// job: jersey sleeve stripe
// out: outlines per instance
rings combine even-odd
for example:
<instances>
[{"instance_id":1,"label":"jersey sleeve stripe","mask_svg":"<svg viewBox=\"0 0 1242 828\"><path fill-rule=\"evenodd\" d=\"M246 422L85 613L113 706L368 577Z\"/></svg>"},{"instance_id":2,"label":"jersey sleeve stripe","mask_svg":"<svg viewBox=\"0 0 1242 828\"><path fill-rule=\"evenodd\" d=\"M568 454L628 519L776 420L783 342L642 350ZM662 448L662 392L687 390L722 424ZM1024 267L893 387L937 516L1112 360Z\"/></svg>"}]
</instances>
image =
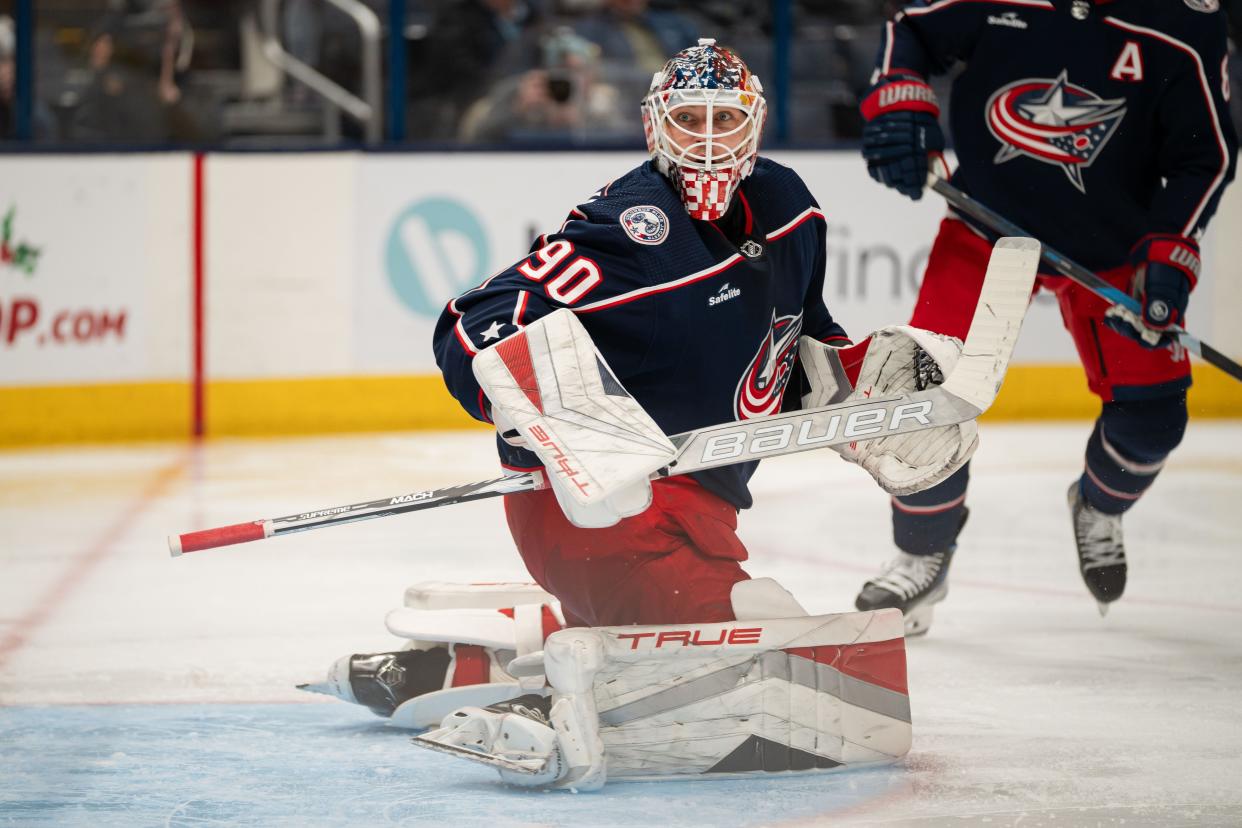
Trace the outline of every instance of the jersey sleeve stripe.
<instances>
[{"instance_id":1,"label":"jersey sleeve stripe","mask_svg":"<svg viewBox=\"0 0 1242 828\"><path fill-rule=\"evenodd\" d=\"M520 328L523 326L522 319L528 303L529 295L528 291L519 291L517 300L512 318L512 324L516 327Z\"/></svg>"},{"instance_id":2,"label":"jersey sleeve stripe","mask_svg":"<svg viewBox=\"0 0 1242 828\"><path fill-rule=\"evenodd\" d=\"M454 325L453 331L459 343L466 352L472 357L478 354L478 350L473 345L463 325L460 314Z\"/></svg>"},{"instance_id":3,"label":"jersey sleeve stripe","mask_svg":"<svg viewBox=\"0 0 1242 828\"><path fill-rule=\"evenodd\" d=\"M766 239L768 242L774 241L786 235L810 218L815 217L826 221L824 214L820 209L813 207L809 207L788 223L767 234Z\"/></svg>"},{"instance_id":4,"label":"jersey sleeve stripe","mask_svg":"<svg viewBox=\"0 0 1242 828\"><path fill-rule=\"evenodd\" d=\"M1109 16L1104 18L1104 22L1117 28L1163 41L1186 53L1193 59L1214 131L1221 157L1221 166L1182 231L1182 235L1190 237L1194 234L1200 217L1213 197L1222 186L1229 167L1229 153L1222 129L1220 119L1206 74L1202 59L1198 52L1187 44L1160 31L1132 24L1114 17Z\"/></svg>"},{"instance_id":5,"label":"jersey sleeve stripe","mask_svg":"<svg viewBox=\"0 0 1242 828\"><path fill-rule=\"evenodd\" d=\"M628 292L614 297L583 305L573 309L575 313L587 313L611 308L649 296L667 292L714 276L732 267L744 259L740 254L733 254L732 256L713 266L673 281Z\"/></svg>"}]
</instances>

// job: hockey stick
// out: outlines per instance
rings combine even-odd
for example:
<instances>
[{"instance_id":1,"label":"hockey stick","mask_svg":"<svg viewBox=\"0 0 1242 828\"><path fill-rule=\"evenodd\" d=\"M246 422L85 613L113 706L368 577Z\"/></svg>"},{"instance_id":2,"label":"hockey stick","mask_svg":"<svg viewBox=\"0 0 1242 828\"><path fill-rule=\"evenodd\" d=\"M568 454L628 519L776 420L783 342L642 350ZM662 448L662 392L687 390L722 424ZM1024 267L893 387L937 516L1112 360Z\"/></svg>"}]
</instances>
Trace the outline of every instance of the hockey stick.
<instances>
[{"instance_id":1,"label":"hockey stick","mask_svg":"<svg viewBox=\"0 0 1242 828\"><path fill-rule=\"evenodd\" d=\"M1122 307L1141 317L1142 308L1136 299L1105 281L1094 273L1053 249L1043 245L1042 258L1059 272L1106 301ZM1004 236L1031 236L1028 233L955 187L942 177L933 173L929 175L929 186L953 206ZM1236 379L1242 380L1242 365L1195 337L1179 326L1173 325L1169 329L1183 347Z\"/></svg>"},{"instance_id":2,"label":"hockey stick","mask_svg":"<svg viewBox=\"0 0 1242 828\"><path fill-rule=\"evenodd\" d=\"M669 437L677 451L673 460L654 474L653 479L684 474L720 466L955 424L978 417L991 405L1001 385L1029 303L1039 259L1040 243L1028 238L1002 238L994 246L976 309L960 358L942 384L908 394L840 402L816 408L721 424ZM170 536L167 541L173 557L186 553L335 525L410 512L547 487L542 472L529 472L480 482L410 493L394 497Z\"/></svg>"}]
</instances>

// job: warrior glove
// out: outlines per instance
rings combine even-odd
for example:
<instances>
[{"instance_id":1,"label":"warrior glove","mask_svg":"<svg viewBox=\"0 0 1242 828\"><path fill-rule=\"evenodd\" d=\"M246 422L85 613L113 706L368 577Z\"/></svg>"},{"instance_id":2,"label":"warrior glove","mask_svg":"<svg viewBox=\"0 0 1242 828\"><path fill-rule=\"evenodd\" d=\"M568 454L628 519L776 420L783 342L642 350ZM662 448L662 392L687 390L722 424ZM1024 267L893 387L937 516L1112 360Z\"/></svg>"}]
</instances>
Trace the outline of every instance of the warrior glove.
<instances>
[{"instance_id":1,"label":"warrior glove","mask_svg":"<svg viewBox=\"0 0 1242 828\"><path fill-rule=\"evenodd\" d=\"M1190 238L1173 234L1147 234L1131 251L1130 261L1134 268L1130 293L1141 303L1141 315L1120 306L1111 307L1105 314L1105 323L1112 329L1148 348L1166 347L1175 337L1168 329L1173 325L1182 325L1190 294L1197 282L1200 269L1199 246Z\"/></svg>"},{"instance_id":2,"label":"warrior glove","mask_svg":"<svg viewBox=\"0 0 1242 828\"><path fill-rule=\"evenodd\" d=\"M863 154L873 179L915 200L921 199L928 173L928 154L943 152L945 144L944 136L938 122L939 108L934 92L921 77L911 71L884 75L869 89L860 106L865 123L862 136Z\"/></svg>"}]
</instances>

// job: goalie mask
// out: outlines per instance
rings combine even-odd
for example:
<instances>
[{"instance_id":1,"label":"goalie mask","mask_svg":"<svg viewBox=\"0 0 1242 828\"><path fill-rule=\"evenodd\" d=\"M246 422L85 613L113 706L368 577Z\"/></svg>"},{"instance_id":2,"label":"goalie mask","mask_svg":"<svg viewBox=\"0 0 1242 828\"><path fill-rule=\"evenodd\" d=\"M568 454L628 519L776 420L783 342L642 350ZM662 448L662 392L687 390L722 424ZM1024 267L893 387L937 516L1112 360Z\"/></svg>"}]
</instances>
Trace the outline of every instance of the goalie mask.
<instances>
[{"instance_id":1,"label":"goalie mask","mask_svg":"<svg viewBox=\"0 0 1242 828\"><path fill-rule=\"evenodd\" d=\"M648 94L642 103L643 121L649 150L658 169L672 181L692 219L715 220L724 215L741 181L753 171L767 108L759 81L735 53L717 45L713 39L700 39L698 45L679 52L654 76Z\"/></svg>"}]
</instances>

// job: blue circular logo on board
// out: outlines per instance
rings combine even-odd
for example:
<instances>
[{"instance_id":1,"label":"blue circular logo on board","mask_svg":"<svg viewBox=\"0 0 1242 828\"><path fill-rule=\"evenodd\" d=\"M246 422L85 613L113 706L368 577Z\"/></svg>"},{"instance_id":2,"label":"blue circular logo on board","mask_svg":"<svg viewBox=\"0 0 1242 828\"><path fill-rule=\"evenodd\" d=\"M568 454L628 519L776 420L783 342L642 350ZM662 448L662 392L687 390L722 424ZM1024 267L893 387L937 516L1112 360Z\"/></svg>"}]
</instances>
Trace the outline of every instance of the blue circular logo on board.
<instances>
[{"instance_id":1,"label":"blue circular logo on board","mask_svg":"<svg viewBox=\"0 0 1242 828\"><path fill-rule=\"evenodd\" d=\"M486 231L476 215L460 201L443 197L430 197L416 202L401 212L390 226L385 246L385 268L389 283L403 304L419 315L437 318L447 302L464 291L481 283L489 273L490 253Z\"/></svg>"}]
</instances>

